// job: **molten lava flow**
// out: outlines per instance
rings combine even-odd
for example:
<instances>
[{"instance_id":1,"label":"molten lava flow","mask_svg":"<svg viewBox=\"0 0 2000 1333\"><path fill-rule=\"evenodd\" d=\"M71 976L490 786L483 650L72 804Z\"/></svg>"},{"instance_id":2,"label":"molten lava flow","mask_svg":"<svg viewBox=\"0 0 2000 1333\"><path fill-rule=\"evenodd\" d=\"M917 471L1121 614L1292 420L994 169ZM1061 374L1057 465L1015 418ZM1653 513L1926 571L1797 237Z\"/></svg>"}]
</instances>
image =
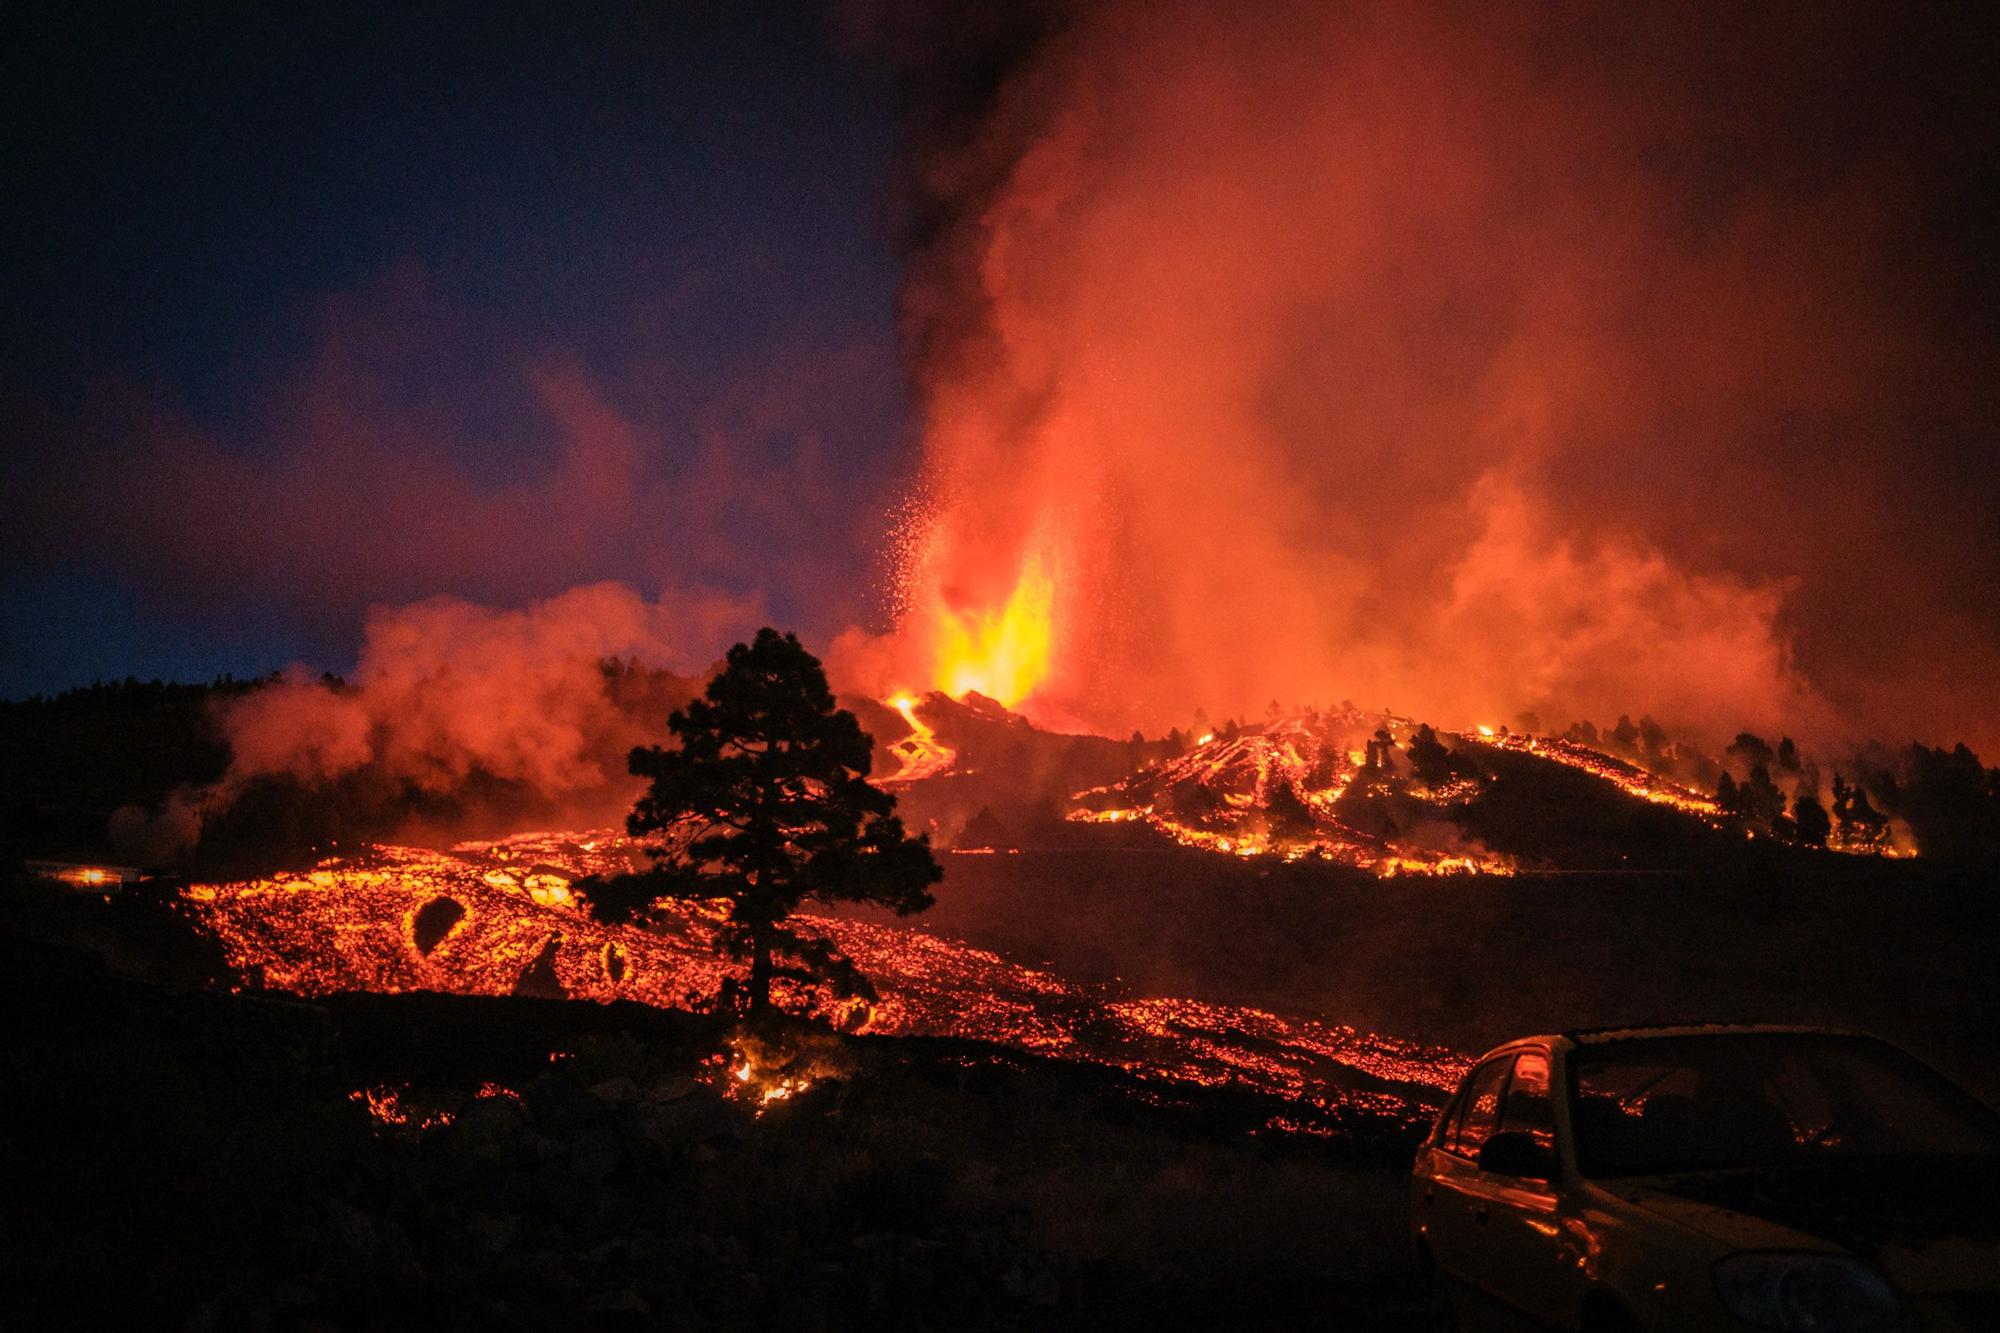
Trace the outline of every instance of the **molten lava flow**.
<instances>
[{"instance_id":1,"label":"molten lava flow","mask_svg":"<svg viewBox=\"0 0 2000 1333\"><path fill-rule=\"evenodd\" d=\"M1208 732L1185 755L1154 762L1120 783L1076 793L1068 820L1095 823L1143 822L1182 845L1245 858L1272 856L1291 862L1313 856L1368 870L1380 876L1516 873L1513 859L1481 848L1434 848L1362 831L1352 820L1367 813L1369 800L1393 802L1406 826L1470 798L1477 784L1451 783L1434 788L1404 781L1394 796L1370 792L1385 772L1367 750L1348 750L1343 738L1365 721L1356 714L1287 718L1224 740ZM1360 800L1345 802L1352 788Z\"/></svg>"},{"instance_id":2,"label":"molten lava flow","mask_svg":"<svg viewBox=\"0 0 2000 1333\"><path fill-rule=\"evenodd\" d=\"M502 995L538 987L583 999L684 1007L715 995L728 969L713 949L714 921L701 904L669 905L655 931L604 925L550 894L537 895L515 867L534 866L531 874L576 876L627 869L637 848L616 834L533 834L444 852L381 845L356 858L329 860L308 873L186 889L187 900L236 968L269 987L305 995L416 990ZM1313 1115L1425 1118L1424 1105L1453 1084L1468 1062L1455 1052L1245 1008L1173 999L1136 998L1110 985L1080 984L919 929L808 916L801 923L824 933L877 984L881 996L864 1023L869 1032L967 1037L1114 1067L1166 1083L1241 1084L1292 1099ZM812 1071L761 1071L740 1051L718 1071L760 1107L803 1091ZM443 932L425 931L422 915L443 897L460 908ZM812 996L780 990L789 1007L806 1008ZM402 1108L387 1100L376 1113L386 1122Z\"/></svg>"},{"instance_id":3,"label":"molten lava flow","mask_svg":"<svg viewBox=\"0 0 2000 1333\"><path fill-rule=\"evenodd\" d=\"M936 686L955 699L975 691L1010 708L1033 692L1049 674L1053 633L1054 584L1039 556L1029 556L1007 601L998 609L961 611L939 603L934 611L933 642Z\"/></svg>"},{"instance_id":4,"label":"molten lava flow","mask_svg":"<svg viewBox=\"0 0 2000 1333\"><path fill-rule=\"evenodd\" d=\"M883 784L908 783L942 774L950 769L956 758L956 751L938 741L932 728L917 715L918 701L907 693L898 693L885 702L897 711L911 728L911 735L888 747L900 758L901 766L897 772L877 780Z\"/></svg>"},{"instance_id":5,"label":"molten lava flow","mask_svg":"<svg viewBox=\"0 0 2000 1333\"><path fill-rule=\"evenodd\" d=\"M1714 822L1721 812L1714 799L1637 766L1568 740L1502 732L1481 724L1474 732L1458 734L1460 740L1533 755L1588 773L1642 800L1667 806Z\"/></svg>"}]
</instances>

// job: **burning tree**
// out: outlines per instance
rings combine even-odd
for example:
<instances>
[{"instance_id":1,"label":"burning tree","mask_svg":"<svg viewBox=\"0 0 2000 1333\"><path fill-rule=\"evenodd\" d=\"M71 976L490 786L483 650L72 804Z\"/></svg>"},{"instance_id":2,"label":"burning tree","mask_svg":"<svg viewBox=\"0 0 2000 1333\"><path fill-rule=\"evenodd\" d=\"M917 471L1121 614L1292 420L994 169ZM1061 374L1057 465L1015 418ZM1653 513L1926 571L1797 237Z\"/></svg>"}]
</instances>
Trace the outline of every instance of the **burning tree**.
<instances>
[{"instance_id":1,"label":"burning tree","mask_svg":"<svg viewBox=\"0 0 2000 1333\"><path fill-rule=\"evenodd\" d=\"M576 884L594 916L611 921L643 920L662 899L712 900L728 904L716 944L731 958L749 963L745 980L725 986L725 1002L744 1001L753 1016L769 1010L774 979L826 985L841 997L873 998L868 981L826 938L805 932L789 919L806 900L880 903L902 916L922 911L934 902L927 888L942 876L925 837L910 837L893 811L896 798L868 783L872 743L851 713L837 708L820 664L793 636L765 627L751 645L737 644L703 694L668 720L679 747L641 747L631 752L630 771L651 781L626 821L634 837L652 838L650 870Z\"/></svg>"}]
</instances>

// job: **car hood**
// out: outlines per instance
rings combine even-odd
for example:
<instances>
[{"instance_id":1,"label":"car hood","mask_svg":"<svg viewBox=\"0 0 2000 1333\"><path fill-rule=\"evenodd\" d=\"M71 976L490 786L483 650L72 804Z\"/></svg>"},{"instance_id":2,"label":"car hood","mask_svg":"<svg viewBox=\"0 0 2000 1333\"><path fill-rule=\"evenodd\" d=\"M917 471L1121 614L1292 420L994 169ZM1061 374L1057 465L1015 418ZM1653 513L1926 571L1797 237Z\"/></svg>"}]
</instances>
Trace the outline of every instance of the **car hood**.
<instances>
[{"instance_id":1,"label":"car hood","mask_svg":"<svg viewBox=\"0 0 2000 1333\"><path fill-rule=\"evenodd\" d=\"M1994 1286L2000 1273L2000 1162L1919 1160L1821 1164L1770 1170L1688 1173L1625 1181L1617 1192L1634 1205L1703 1233L1732 1248L1787 1248L1808 1240L1843 1250L1875 1266L1907 1292L1983 1290Z\"/></svg>"}]
</instances>

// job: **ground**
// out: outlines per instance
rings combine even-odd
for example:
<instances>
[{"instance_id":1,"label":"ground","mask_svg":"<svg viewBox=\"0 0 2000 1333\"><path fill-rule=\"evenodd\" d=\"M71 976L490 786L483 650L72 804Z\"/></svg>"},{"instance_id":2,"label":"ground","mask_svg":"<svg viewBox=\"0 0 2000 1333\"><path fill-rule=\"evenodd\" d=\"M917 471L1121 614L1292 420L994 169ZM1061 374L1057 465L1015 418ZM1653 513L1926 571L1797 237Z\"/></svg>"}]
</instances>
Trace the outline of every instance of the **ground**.
<instances>
[{"instance_id":1,"label":"ground","mask_svg":"<svg viewBox=\"0 0 2000 1333\"><path fill-rule=\"evenodd\" d=\"M70 1326L152 1325L195 1328L560 1327L786 1328L1136 1326L1307 1320L1381 1329L1407 1325L1416 1307L1401 1229L1408 1135L1334 1141L1264 1132L1278 1104L1248 1091L1167 1091L1108 1070L1038 1059L977 1042L852 1038L796 1027L785 1040L811 1084L763 1107L727 1093L735 1047L720 1019L635 1005L430 995L338 996L313 1003L129 979L105 971L97 954L13 938L8 952L23 1125L8 1141L14 1236L0 1278L17 1327L36 1314Z\"/></svg>"}]
</instances>

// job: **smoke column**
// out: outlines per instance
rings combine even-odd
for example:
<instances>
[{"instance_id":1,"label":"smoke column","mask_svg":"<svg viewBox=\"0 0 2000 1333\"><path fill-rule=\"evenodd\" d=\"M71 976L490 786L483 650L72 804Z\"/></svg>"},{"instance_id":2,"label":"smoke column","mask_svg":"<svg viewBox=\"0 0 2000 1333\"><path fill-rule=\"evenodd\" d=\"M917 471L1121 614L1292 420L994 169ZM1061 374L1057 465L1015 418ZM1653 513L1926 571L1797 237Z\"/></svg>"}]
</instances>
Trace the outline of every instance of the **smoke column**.
<instances>
[{"instance_id":1,"label":"smoke column","mask_svg":"<svg viewBox=\"0 0 2000 1333\"><path fill-rule=\"evenodd\" d=\"M926 497L903 548L901 629L884 642L849 636L837 659L880 686L943 679L951 628L997 622L1028 576L1048 580L1048 670L1023 706L1109 730L1342 697L1452 722L1640 713L1723 737L1743 727L1833 738L1861 727L2000 742L1988 686L2000 669L1992 479L1972 464L1993 427L1992 320L1961 317L1979 293L1960 196L1967 172L1991 171L1993 139L1934 75L1971 57L1958 38L1881 12L1310 4L1092 4L1034 33L1000 33L988 80L921 15L867 9L863 33L912 71L911 258L903 310L926 419Z\"/></svg>"},{"instance_id":2,"label":"smoke column","mask_svg":"<svg viewBox=\"0 0 2000 1333\"><path fill-rule=\"evenodd\" d=\"M663 603L649 603L623 584L582 586L519 609L494 609L449 596L370 611L363 646L350 683L319 678L302 668L219 706L215 721L230 750L230 765L220 782L178 789L155 813L130 806L113 817L112 834L120 846L152 858L171 857L195 845L205 822L229 809L256 780L277 777L315 789L357 774L400 800L408 796L457 797L477 783L505 787L510 807L575 821L614 820L629 802L633 784L624 767L629 748L660 739L616 692L605 663L636 658L659 662L682 658L690 635L688 617Z\"/></svg>"}]
</instances>

